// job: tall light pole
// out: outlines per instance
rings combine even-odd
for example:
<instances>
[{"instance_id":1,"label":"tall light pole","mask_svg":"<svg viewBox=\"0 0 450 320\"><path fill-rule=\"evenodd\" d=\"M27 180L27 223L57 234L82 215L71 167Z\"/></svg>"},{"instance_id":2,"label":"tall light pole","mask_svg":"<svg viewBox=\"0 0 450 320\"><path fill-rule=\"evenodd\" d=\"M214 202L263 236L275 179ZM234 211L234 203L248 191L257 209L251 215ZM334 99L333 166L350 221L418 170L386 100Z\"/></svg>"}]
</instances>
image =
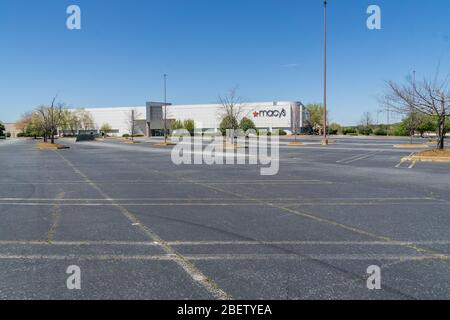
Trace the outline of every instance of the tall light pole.
<instances>
[{"instance_id":1,"label":"tall light pole","mask_svg":"<svg viewBox=\"0 0 450 320\"><path fill-rule=\"evenodd\" d=\"M413 137L415 132L415 128L414 109L415 99L416 93L415 95L416 85L416 72L417 71L413 70L413 92L413 105L410 106L410 143L413 144Z\"/></svg>"},{"instance_id":2,"label":"tall light pole","mask_svg":"<svg viewBox=\"0 0 450 320\"><path fill-rule=\"evenodd\" d=\"M387 136L389 136L390 124L390 108L388 105L387 110Z\"/></svg>"},{"instance_id":3,"label":"tall light pole","mask_svg":"<svg viewBox=\"0 0 450 320\"><path fill-rule=\"evenodd\" d=\"M168 139L167 130L167 74L164 74L164 143L167 144L167 137Z\"/></svg>"},{"instance_id":4,"label":"tall light pole","mask_svg":"<svg viewBox=\"0 0 450 320\"><path fill-rule=\"evenodd\" d=\"M326 15L327 11L326 12L327 6L327 0L323 0L324 6L324 89L323 110L323 139L322 144L324 145L328 145L327 126L327 19Z\"/></svg>"},{"instance_id":5,"label":"tall light pole","mask_svg":"<svg viewBox=\"0 0 450 320\"><path fill-rule=\"evenodd\" d=\"M382 110L377 110L377 125L380 125L380 114L384 111Z\"/></svg>"}]
</instances>

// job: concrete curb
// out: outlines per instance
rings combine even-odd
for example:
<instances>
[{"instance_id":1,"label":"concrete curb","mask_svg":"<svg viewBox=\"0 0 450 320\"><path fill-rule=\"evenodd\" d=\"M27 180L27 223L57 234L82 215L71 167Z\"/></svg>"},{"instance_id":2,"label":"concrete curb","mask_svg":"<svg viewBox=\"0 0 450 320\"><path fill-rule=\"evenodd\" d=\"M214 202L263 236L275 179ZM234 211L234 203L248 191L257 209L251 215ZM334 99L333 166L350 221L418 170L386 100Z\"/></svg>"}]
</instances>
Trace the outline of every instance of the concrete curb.
<instances>
[{"instance_id":1,"label":"concrete curb","mask_svg":"<svg viewBox=\"0 0 450 320\"><path fill-rule=\"evenodd\" d=\"M35 147L36 150L47 151L65 150L70 149L70 147L66 146L59 146L57 147Z\"/></svg>"},{"instance_id":2,"label":"concrete curb","mask_svg":"<svg viewBox=\"0 0 450 320\"><path fill-rule=\"evenodd\" d=\"M409 149L426 148L430 148L430 146L425 144L396 144L398 145L393 145L394 148L403 149Z\"/></svg>"},{"instance_id":3,"label":"concrete curb","mask_svg":"<svg viewBox=\"0 0 450 320\"><path fill-rule=\"evenodd\" d=\"M54 143L56 144L44 143L37 143L34 145L34 149L38 150L47 151L47 150L52 151L69 149L71 148L65 145Z\"/></svg>"},{"instance_id":4,"label":"concrete curb","mask_svg":"<svg viewBox=\"0 0 450 320\"><path fill-rule=\"evenodd\" d=\"M289 142L287 145L291 147L299 146L303 146L306 145L302 142Z\"/></svg>"},{"instance_id":5,"label":"concrete curb","mask_svg":"<svg viewBox=\"0 0 450 320\"><path fill-rule=\"evenodd\" d=\"M164 142L162 143L157 143L152 145L155 147L168 147L175 146L178 144L171 142L164 143Z\"/></svg>"},{"instance_id":6,"label":"concrete curb","mask_svg":"<svg viewBox=\"0 0 450 320\"><path fill-rule=\"evenodd\" d=\"M402 158L402 161L422 162L435 162L446 163L450 163L450 157L441 157L413 156L408 156L410 157L406 157Z\"/></svg>"}]
</instances>

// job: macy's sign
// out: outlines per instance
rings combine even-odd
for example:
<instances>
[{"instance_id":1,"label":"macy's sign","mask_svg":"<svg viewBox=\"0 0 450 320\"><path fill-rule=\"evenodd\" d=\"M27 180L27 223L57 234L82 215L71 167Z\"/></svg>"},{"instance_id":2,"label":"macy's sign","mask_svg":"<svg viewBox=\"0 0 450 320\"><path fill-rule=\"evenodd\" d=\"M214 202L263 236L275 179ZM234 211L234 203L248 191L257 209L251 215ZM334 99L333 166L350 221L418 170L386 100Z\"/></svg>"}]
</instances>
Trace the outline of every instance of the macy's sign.
<instances>
[{"instance_id":1,"label":"macy's sign","mask_svg":"<svg viewBox=\"0 0 450 320\"><path fill-rule=\"evenodd\" d=\"M277 118L282 118L287 116L286 111L284 108L281 110L265 110L257 111L253 112L254 119L255 118L261 118L265 117L270 118L276 117Z\"/></svg>"}]
</instances>

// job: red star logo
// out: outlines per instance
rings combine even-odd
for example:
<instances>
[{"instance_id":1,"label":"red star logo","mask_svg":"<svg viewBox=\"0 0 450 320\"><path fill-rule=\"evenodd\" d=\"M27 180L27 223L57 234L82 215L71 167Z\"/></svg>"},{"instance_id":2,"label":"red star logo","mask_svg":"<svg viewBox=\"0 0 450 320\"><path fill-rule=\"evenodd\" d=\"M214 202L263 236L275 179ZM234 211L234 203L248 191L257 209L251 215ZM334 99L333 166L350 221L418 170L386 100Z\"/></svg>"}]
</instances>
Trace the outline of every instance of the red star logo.
<instances>
[{"instance_id":1,"label":"red star logo","mask_svg":"<svg viewBox=\"0 0 450 320\"><path fill-rule=\"evenodd\" d=\"M253 115L255 118L258 117L259 113L255 111L254 113L253 111Z\"/></svg>"}]
</instances>

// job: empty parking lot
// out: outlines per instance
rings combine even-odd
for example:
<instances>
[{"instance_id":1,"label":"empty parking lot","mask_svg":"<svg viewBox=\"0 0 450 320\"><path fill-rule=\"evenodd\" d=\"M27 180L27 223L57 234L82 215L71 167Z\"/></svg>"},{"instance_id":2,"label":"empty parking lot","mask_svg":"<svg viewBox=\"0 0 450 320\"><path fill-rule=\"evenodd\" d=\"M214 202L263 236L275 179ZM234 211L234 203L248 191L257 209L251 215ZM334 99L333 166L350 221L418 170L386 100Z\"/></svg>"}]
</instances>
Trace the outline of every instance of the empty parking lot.
<instances>
[{"instance_id":1,"label":"empty parking lot","mask_svg":"<svg viewBox=\"0 0 450 320\"><path fill-rule=\"evenodd\" d=\"M411 163L399 161L414 150L393 149L391 140L364 141L347 139L324 148L312 141L301 147L292 147L282 144L280 150L280 173L275 176L261 176L258 166L239 165L223 166L191 165L176 166L171 162L170 149L156 148L149 142L129 146L120 142L100 142L76 144L68 139L69 151L35 151L33 141L0 142L0 298L21 299L259 299L450 299L450 195L450 164ZM378 265L382 271L382 290L367 289L367 267ZM67 290L67 270L73 264L81 269L82 290Z\"/></svg>"}]
</instances>

